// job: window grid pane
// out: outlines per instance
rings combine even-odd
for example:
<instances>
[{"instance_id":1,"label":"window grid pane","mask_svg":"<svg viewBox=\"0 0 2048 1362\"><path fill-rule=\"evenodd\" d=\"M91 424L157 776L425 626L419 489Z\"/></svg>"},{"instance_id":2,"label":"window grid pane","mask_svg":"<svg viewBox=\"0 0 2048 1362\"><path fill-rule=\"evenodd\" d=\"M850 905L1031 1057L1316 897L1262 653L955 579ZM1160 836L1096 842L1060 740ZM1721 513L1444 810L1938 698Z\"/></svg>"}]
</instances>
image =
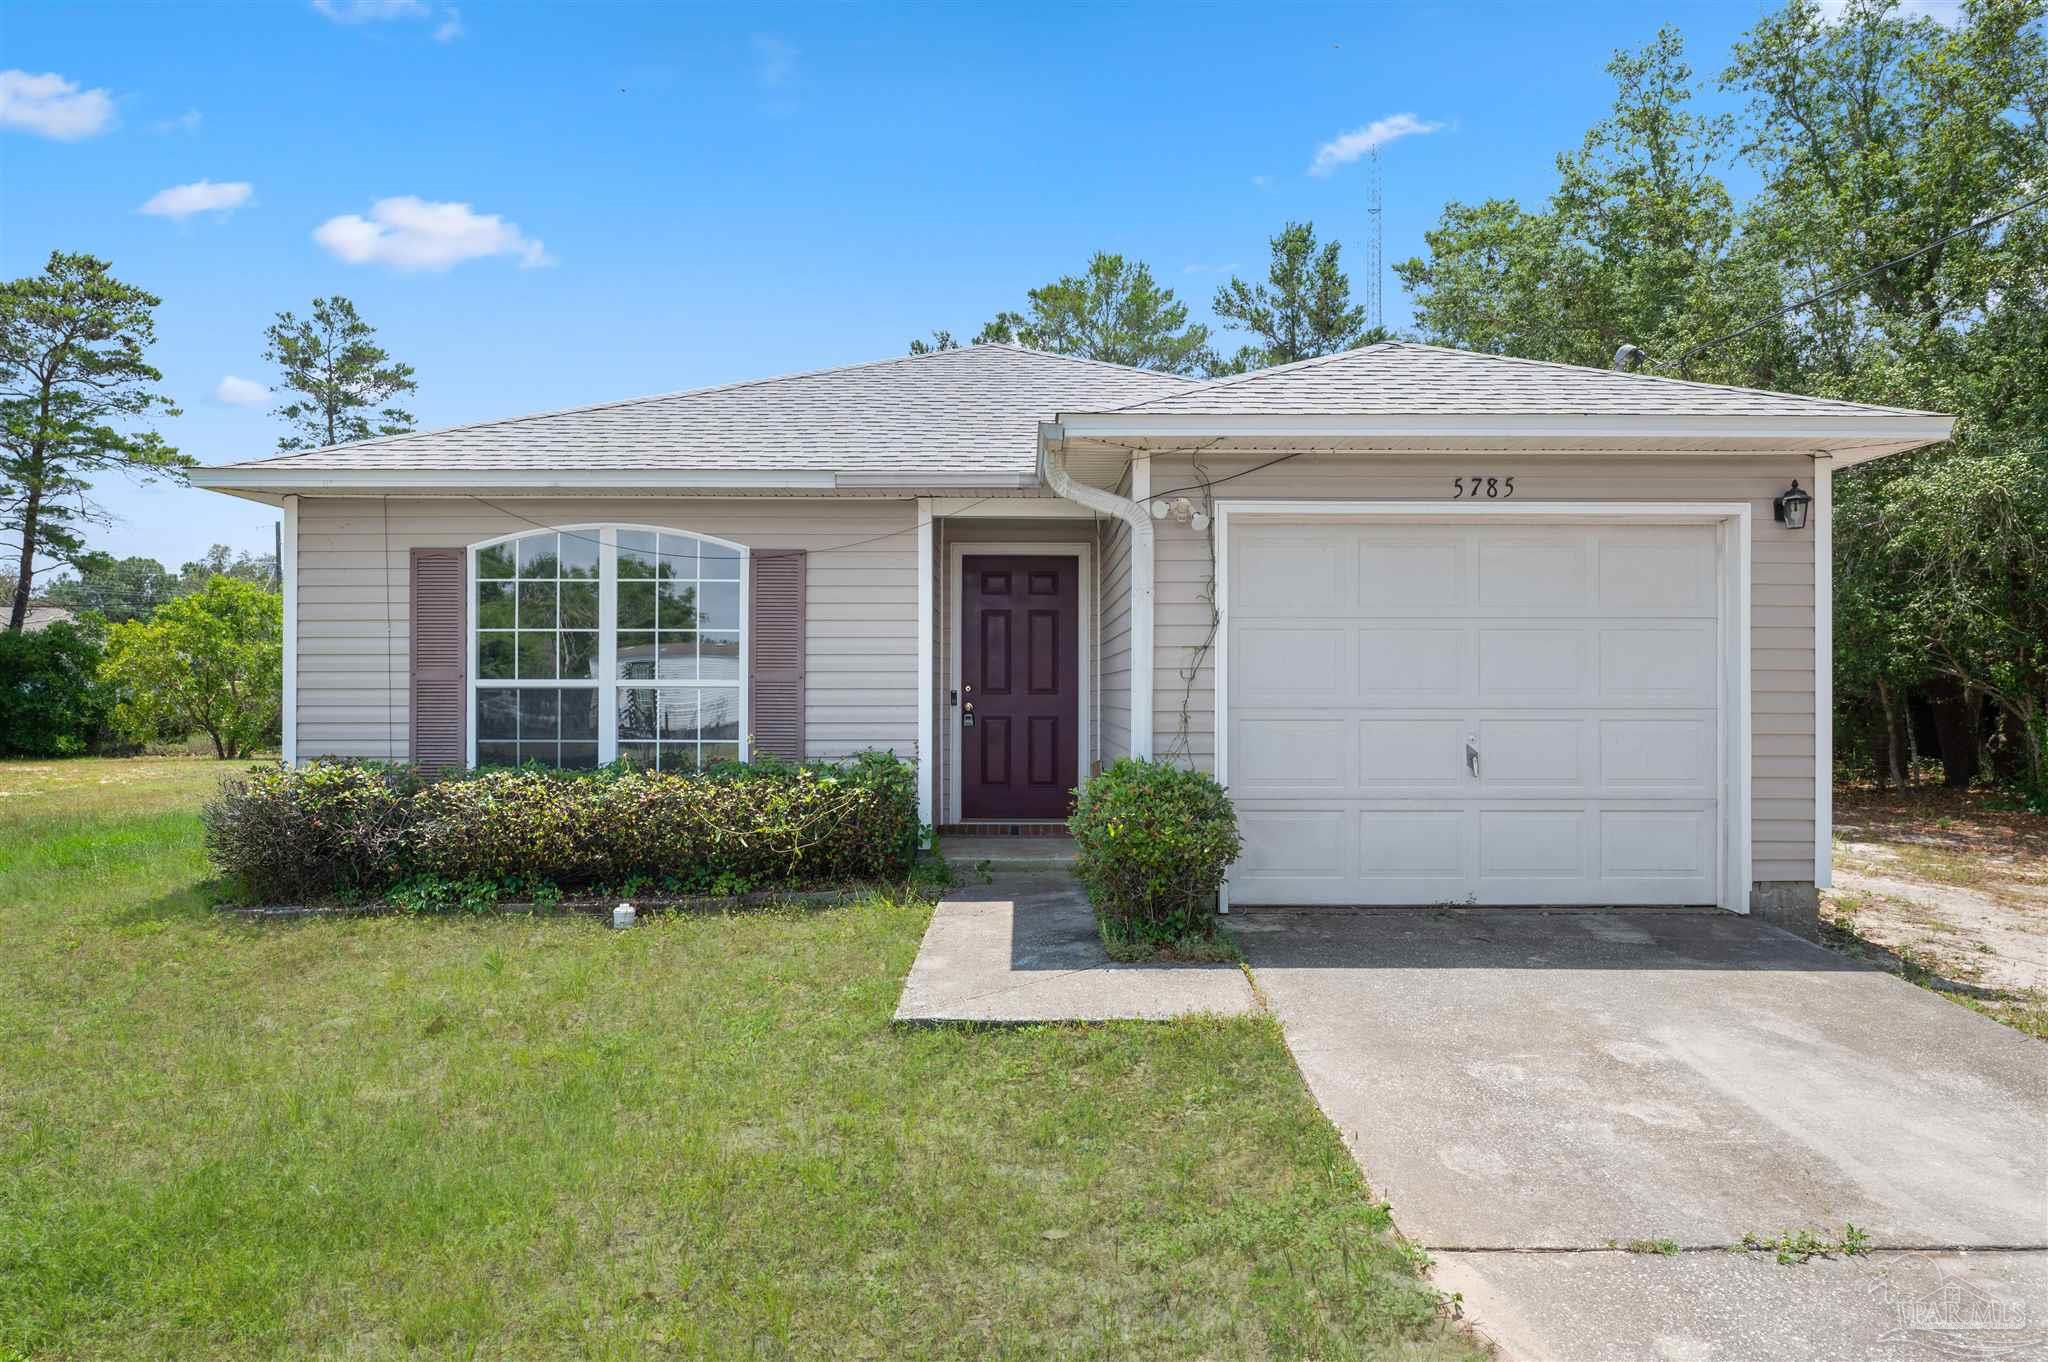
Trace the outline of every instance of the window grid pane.
<instances>
[{"instance_id":1,"label":"window grid pane","mask_svg":"<svg viewBox=\"0 0 2048 1362\"><path fill-rule=\"evenodd\" d=\"M477 666L475 727L478 764L538 761L561 767L595 766L607 750L630 764L683 773L739 757L742 553L686 535L636 530L540 531L476 550L475 595ZM598 663L607 650L619 685L604 695ZM600 612L612 611L611 649L603 649Z\"/></svg>"}]
</instances>

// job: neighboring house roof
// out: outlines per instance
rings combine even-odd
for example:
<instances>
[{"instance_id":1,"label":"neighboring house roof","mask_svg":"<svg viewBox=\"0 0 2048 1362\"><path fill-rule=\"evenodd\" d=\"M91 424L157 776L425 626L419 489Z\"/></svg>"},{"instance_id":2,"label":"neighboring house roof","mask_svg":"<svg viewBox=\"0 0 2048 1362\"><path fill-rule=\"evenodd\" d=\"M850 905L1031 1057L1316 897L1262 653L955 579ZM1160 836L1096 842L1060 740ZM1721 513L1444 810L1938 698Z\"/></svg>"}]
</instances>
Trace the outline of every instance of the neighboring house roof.
<instances>
[{"instance_id":1,"label":"neighboring house roof","mask_svg":"<svg viewBox=\"0 0 2048 1362\"><path fill-rule=\"evenodd\" d=\"M486 470L590 469L856 472L928 479L936 468L955 474L1025 476L1035 472L1037 425L1060 409L1107 409L1188 386L1193 380L1014 346L991 344L375 439L227 466L261 470L441 469Z\"/></svg>"},{"instance_id":2,"label":"neighboring house roof","mask_svg":"<svg viewBox=\"0 0 2048 1362\"><path fill-rule=\"evenodd\" d=\"M65 607L47 603L31 602L25 614L23 632L36 632L58 622L69 621L76 619L75 612Z\"/></svg>"},{"instance_id":3,"label":"neighboring house roof","mask_svg":"<svg viewBox=\"0 0 2048 1362\"><path fill-rule=\"evenodd\" d=\"M1152 414L1281 415L1547 415L1799 417L1899 415L1921 417L1939 414L1558 363L1483 354L1410 342L1387 341L1327 356L1183 387L1138 399L1114 410Z\"/></svg>"}]
</instances>

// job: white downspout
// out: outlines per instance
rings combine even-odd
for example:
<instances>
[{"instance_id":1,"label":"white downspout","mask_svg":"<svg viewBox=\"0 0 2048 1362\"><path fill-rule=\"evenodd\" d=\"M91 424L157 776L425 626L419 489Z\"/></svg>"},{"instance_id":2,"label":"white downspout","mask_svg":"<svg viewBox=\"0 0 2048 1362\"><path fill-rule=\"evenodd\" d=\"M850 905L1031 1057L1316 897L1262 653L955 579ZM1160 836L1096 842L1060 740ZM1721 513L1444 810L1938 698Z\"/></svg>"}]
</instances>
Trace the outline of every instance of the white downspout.
<instances>
[{"instance_id":1,"label":"white downspout","mask_svg":"<svg viewBox=\"0 0 2048 1362\"><path fill-rule=\"evenodd\" d=\"M1153 625L1154 569L1154 528L1148 505L1075 481L1063 465L1065 432L1057 422L1039 424L1038 461L1041 478L1056 495L1097 512L1119 517L1131 530L1130 613L1131 692L1130 699L1130 755L1149 760L1153 754L1154 668Z\"/></svg>"}]
</instances>

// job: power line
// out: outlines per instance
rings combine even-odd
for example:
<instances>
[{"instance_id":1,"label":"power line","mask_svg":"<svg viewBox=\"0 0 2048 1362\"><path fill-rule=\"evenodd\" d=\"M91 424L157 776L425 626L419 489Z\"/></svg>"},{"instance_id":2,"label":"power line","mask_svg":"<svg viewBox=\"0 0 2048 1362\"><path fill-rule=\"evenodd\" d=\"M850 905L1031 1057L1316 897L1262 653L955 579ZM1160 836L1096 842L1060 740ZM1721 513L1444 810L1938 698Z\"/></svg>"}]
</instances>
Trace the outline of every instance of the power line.
<instances>
[{"instance_id":1,"label":"power line","mask_svg":"<svg viewBox=\"0 0 2048 1362\"><path fill-rule=\"evenodd\" d=\"M1928 253L1951 241L1997 223L2048 201L2048 193L2043 193L2014 207L1978 220L1907 253L1865 270L1825 290L1771 312L1734 331L1704 341L1684 351L1672 360L1660 362L1659 367L1682 366L1700 352L1750 333L1781 317L1839 296L1863 280Z\"/></svg>"}]
</instances>

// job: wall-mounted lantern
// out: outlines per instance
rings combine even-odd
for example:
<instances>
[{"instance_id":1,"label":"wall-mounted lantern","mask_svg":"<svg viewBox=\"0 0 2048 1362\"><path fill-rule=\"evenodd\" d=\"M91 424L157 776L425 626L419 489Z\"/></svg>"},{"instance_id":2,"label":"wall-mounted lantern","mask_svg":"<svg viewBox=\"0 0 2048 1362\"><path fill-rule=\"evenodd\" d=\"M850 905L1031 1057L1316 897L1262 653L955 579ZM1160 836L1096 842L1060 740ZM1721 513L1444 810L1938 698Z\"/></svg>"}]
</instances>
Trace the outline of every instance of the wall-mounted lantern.
<instances>
[{"instance_id":1,"label":"wall-mounted lantern","mask_svg":"<svg viewBox=\"0 0 2048 1362\"><path fill-rule=\"evenodd\" d=\"M1792 530L1805 529L1812 499L1811 495L1802 489L1795 478L1790 488L1775 499L1775 520Z\"/></svg>"}]
</instances>

